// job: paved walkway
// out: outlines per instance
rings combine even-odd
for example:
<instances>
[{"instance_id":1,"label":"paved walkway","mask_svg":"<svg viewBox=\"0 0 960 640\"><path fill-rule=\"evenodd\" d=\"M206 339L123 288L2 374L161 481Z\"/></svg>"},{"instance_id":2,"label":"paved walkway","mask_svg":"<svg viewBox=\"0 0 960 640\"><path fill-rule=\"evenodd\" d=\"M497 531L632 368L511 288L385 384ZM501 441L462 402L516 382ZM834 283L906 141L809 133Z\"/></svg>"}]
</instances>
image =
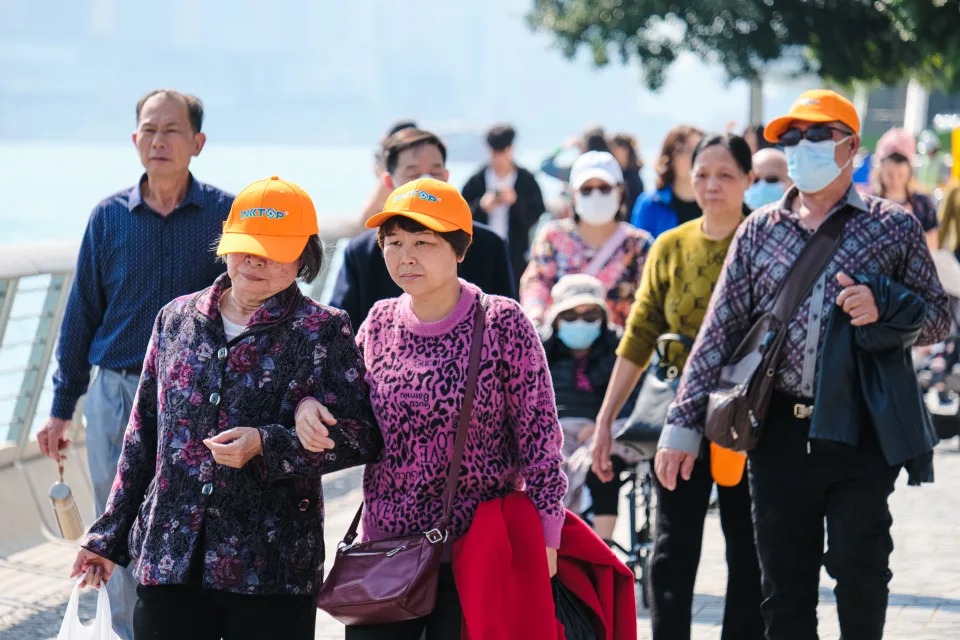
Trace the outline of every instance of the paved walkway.
<instances>
[{"instance_id":1,"label":"paved walkway","mask_svg":"<svg viewBox=\"0 0 960 640\"><path fill-rule=\"evenodd\" d=\"M889 640L942 640L960 637L960 454L956 439L941 444L936 456L937 483L921 488L899 486L892 499L896 548L892 560L893 577L885 637ZM71 586L66 576L74 554L73 548L51 541L0 560L0 640L30 640L55 638ZM725 572L719 523L715 515L710 514L695 604L694 640L717 639L722 612ZM346 474L327 484L328 500L327 550L332 555L338 537L342 535L357 505L356 474ZM823 640L839 638L831 580L824 574L821 582L820 635ZM320 613L316 639L329 640L343 638L342 626ZM640 613L638 639L650 639L646 614ZM95 599L88 593L82 600L82 612L91 615Z\"/></svg>"}]
</instances>

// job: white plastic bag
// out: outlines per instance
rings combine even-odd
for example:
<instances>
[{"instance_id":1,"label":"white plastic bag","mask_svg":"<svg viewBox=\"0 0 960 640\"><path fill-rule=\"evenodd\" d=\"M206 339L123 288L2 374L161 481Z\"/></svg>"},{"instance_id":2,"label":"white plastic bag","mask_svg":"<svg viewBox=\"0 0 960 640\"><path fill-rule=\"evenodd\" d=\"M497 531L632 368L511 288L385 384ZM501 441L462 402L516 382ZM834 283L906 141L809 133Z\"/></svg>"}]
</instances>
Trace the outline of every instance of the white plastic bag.
<instances>
[{"instance_id":1,"label":"white plastic bag","mask_svg":"<svg viewBox=\"0 0 960 640\"><path fill-rule=\"evenodd\" d=\"M109 598L104 584L99 588L96 615L90 625L83 625L78 616L80 590L79 580L73 590L67 606L65 614L57 640L120 640L113 630Z\"/></svg>"}]
</instances>

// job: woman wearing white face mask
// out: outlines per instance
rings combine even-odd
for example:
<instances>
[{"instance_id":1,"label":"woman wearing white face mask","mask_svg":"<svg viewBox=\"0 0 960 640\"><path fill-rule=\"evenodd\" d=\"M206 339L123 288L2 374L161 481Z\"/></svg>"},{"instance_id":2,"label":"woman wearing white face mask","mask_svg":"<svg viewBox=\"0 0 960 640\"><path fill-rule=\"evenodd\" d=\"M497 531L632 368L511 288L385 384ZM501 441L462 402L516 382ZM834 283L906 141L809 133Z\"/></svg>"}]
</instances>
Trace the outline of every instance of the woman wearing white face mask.
<instances>
[{"instance_id":1,"label":"woman wearing white face mask","mask_svg":"<svg viewBox=\"0 0 960 640\"><path fill-rule=\"evenodd\" d=\"M612 428L653 354L659 336L672 332L693 339L700 329L734 234L750 212L744 205L744 193L753 180L751 150L742 137L730 134L705 136L694 150L691 177L697 201L703 210L703 216L659 235L652 248L642 283L617 352L618 356L597 420L593 445L593 470L602 481L617 482L616 461L611 458ZM671 444L661 437L656 459L657 522L651 566L651 618L654 640L690 638L694 586L699 562L704 523L714 479L712 475L715 452L705 445L684 478L671 485L661 481L660 465ZM728 578L721 640L762 640L764 632L760 610L761 594L760 572L753 538L750 497L745 474L737 485L718 487L720 519L725 535ZM687 356L685 352L672 363L682 367Z\"/></svg>"},{"instance_id":2,"label":"woman wearing white face mask","mask_svg":"<svg viewBox=\"0 0 960 640\"><path fill-rule=\"evenodd\" d=\"M570 184L573 194L574 214L573 218L550 222L543 227L532 244L529 263L521 278L520 303L536 326L542 325L545 312L551 303L551 289L564 274L586 273L599 279L607 292L606 299L611 321L622 328L639 284L646 256L652 242L650 235L623 222L623 175L619 164L611 154L604 152L587 152L579 157L572 166Z\"/></svg>"}]
</instances>

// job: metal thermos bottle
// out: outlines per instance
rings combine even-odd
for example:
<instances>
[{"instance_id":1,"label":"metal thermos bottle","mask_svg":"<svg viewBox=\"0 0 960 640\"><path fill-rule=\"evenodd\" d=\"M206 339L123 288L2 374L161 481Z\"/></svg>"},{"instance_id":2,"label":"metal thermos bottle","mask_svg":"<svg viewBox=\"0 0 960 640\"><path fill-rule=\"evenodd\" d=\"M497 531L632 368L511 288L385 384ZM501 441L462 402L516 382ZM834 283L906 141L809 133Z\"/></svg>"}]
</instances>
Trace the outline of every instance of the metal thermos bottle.
<instances>
[{"instance_id":1,"label":"metal thermos bottle","mask_svg":"<svg viewBox=\"0 0 960 640\"><path fill-rule=\"evenodd\" d=\"M63 464L58 461L58 466L60 479L51 486L49 494L60 531L63 538L69 540L77 540L81 538L84 532L84 528L80 514L71 489L63 480Z\"/></svg>"}]
</instances>

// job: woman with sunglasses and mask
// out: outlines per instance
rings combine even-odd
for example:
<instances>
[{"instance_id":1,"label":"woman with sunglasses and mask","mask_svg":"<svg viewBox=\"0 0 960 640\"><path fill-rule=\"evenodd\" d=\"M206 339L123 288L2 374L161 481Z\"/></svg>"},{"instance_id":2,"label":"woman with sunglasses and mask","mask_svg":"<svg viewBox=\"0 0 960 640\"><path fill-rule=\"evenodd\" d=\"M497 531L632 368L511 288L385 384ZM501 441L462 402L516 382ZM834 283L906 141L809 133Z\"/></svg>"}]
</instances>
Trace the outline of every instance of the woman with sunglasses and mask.
<instances>
[{"instance_id":1,"label":"woman with sunglasses and mask","mask_svg":"<svg viewBox=\"0 0 960 640\"><path fill-rule=\"evenodd\" d=\"M573 194L573 218L548 222L538 234L531 248L530 261L520 281L520 302L526 314L538 327L543 325L546 310L551 304L551 290L560 278L571 273L586 273L600 279L607 292L606 298L611 322L622 327L625 321L640 281L644 261L652 241L650 235L623 222L624 182L622 170L615 157L607 152L591 151L581 155L572 165L570 184Z\"/></svg>"},{"instance_id":2,"label":"woman with sunglasses and mask","mask_svg":"<svg viewBox=\"0 0 960 640\"><path fill-rule=\"evenodd\" d=\"M730 134L709 135L701 140L692 154L692 185L704 215L656 238L644 269L643 280L628 320L625 335L617 350L618 357L597 420L593 448L593 471L605 483L616 480L616 469L611 459L612 425L636 387L653 354L659 335L674 333L693 338L698 333L734 234L751 210L744 205L744 193L753 182L751 151L743 137ZM710 449L703 445L689 476L669 487L656 476L657 522L651 566L651 617L654 640L690 639L694 585L699 562L705 518L713 485ZM753 538L750 497L745 476L735 487L718 487L721 526L725 534L728 576L721 640L762 640L764 629L760 611L761 597L760 573ZM682 356L675 364L684 365Z\"/></svg>"},{"instance_id":3,"label":"woman with sunglasses and mask","mask_svg":"<svg viewBox=\"0 0 960 640\"><path fill-rule=\"evenodd\" d=\"M892 128L881 137L876 146L876 157L880 160L871 173L870 189L873 194L894 201L916 217L920 222L926 237L928 246L932 251L938 247L938 222L936 206L930 197L913 189L913 164L916 153L916 142L913 136L903 129Z\"/></svg>"}]
</instances>

